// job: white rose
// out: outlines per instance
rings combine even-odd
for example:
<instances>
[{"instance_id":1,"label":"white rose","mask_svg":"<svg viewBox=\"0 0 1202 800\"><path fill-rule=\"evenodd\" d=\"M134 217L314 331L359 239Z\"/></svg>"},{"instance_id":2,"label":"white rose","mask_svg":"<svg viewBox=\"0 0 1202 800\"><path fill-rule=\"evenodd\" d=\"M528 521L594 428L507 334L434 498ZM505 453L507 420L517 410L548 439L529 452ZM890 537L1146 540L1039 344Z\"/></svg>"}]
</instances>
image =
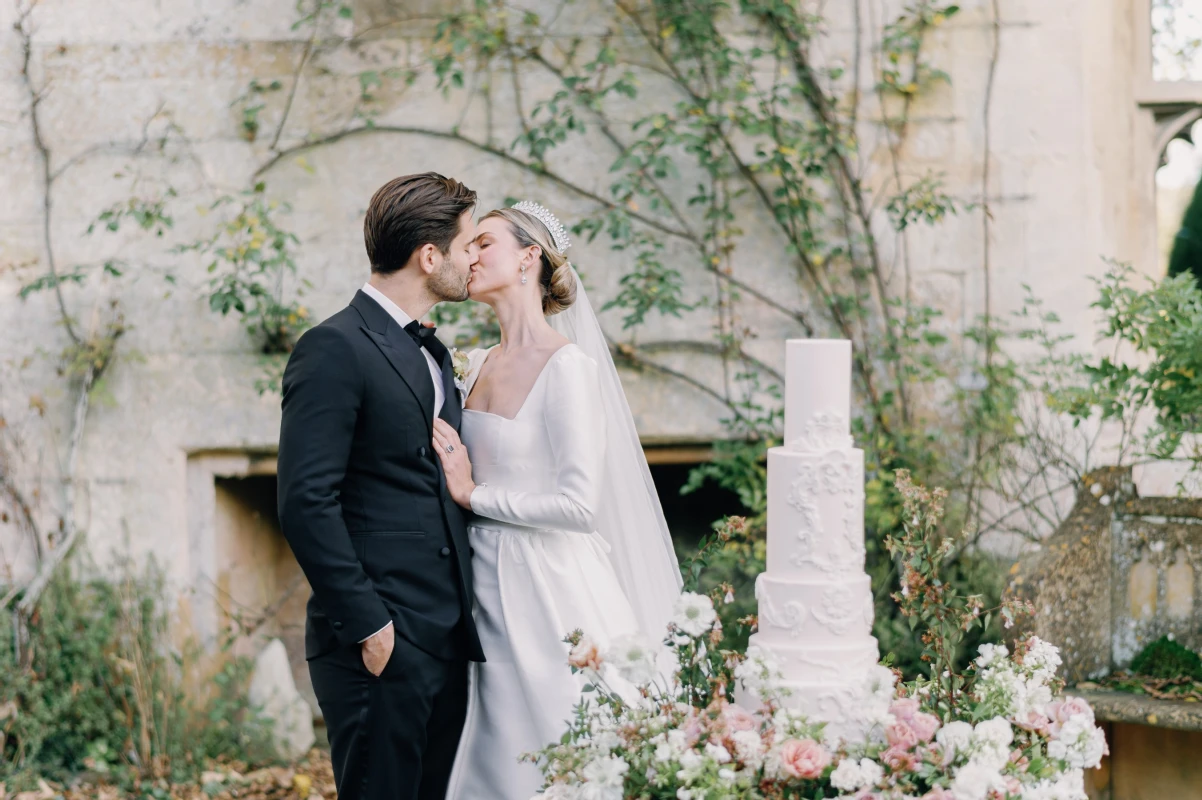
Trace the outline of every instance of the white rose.
<instances>
[{"instance_id":1,"label":"white rose","mask_svg":"<svg viewBox=\"0 0 1202 800\"><path fill-rule=\"evenodd\" d=\"M678 599L675 605L671 623L683 633L693 637L700 637L710 630L717 618L712 601L706 596L690 592L684 592Z\"/></svg>"},{"instance_id":2,"label":"white rose","mask_svg":"<svg viewBox=\"0 0 1202 800\"><path fill-rule=\"evenodd\" d=\"M643 686L654 680L657 675L655 651L645 638L638 634L619 637L614 640L606 652L604 660L617 670L622 678L638 686Z\"/></svg>"},{"instance_id":3,"label":"white rose","mask_svg":"<svg viewBox=\"0 0 1202 800\"><path fill-rule=\"evenodd\" d=\"M1062 727L1059 736L1048 743L1048 753L1050 757L1066 761L1071 768L1096 768L1105 752L1105 742L1104 733L1082 714L1071 717Z\"/></svg>"},{"instance_id":4,"label":"white rose","mask_svg":"<svg viewBox=\"0 0 1202 800\"><path fill-rule=\"evenodd\" d=\"M763 740L758 732L750 730L734 732L730 737L734 745L738 759L752 769L757 769L762 766L764 753Z\"/></svg>"},{"instance_id":5,"label":"white rose","mask_svg":"<svg viewBox=\"0 0 1202 800\"><path fill-rule=\"evenodd\" d=\"M727 749L723 746L711 743L707 743L704 748L706 756L721 764L728 763L731 759L731 755Z\"/></svg>"},{"instance_id":6,"label":"white rose","mask_svg":"<svg viewBox=\"0 0 1202 800\"><path fill-rule=\"evenodd\" d=\"M967 764L960 768L956 773L950 788L956 800L984 800L991 789L1005 786L999 771L991 766L971 759Z\"/></svg>"},{"instance_id":7,"label":"white rose","mask_svg":"<svg viewBox=\"0 0 1202 800\"><path fill-rule=\"evenodd\" d=\"M946 755L945 759L948 763L955 757L956 753L961 752L969 745L972 739L973 729L969 723L957 720L949 723L938 730L935 735L936 742L944 748Z\"/></svg>"},{"instance_id":8,"label":"white rose","mask_svg":"<svg viewBox=\"0 0 1202 800\"><path fill-rule=\"evenodd\" d=\"M842 792L852 792L858 790L864 783L862 772L854 760L847 758L840 762L830 776L831 785Z\"/></svg>"},{"instance_id":9,"label":"white rose","mask_svg":"<svg viewBox=\"0 0 1202 800\"><path fill-rule=\"evenodd\" d=\"M1005 747L1011 744L1013 740L1013 731L1010 722L1001 716L976 724L973 733L973 739L976 743L992 745L998 747Z\"/></svg>"},{"instance_id":10,"label":"white rose","mask_svg":"<svg viewBox=\"0 0 1202 800\"><path fill-rule=\"evenodd\" d=\"M609 787L615 787L621 789L624 777L630 767L623 759L613 756L596 759L586 765L583 771L583 776L587 782Z\"/></svg>"},{"instance_id":11,"label":"white rose","mask_svg":"<svg viewBox=\"0 0 1202 800\"><path fill-rule=\"evenodd\" d=\"M871 759L864 758L860 760L859 766L863 782L862 786L869 787L874 786L880 782L884 775L884 770L878 763Z\"/></svg>"}]
</instances>

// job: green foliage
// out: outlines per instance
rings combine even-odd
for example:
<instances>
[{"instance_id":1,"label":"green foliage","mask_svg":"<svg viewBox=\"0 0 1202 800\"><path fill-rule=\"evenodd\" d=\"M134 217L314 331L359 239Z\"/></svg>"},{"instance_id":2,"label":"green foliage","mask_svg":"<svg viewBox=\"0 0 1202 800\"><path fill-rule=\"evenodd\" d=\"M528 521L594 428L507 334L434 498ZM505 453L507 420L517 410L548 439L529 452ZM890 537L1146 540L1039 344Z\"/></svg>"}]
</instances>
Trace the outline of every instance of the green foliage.
<instances>
[{"instance_id":1,"label":"green foliage","mask_svg":"<svg viewBox=\"0 0 1202 800\"><path fill-rule=\"evenodd\" d=\"M296 273L293 251L299 242L296 236L276 223L276 213L290 211L289 206L267 198L265 184L260 182L251 190L236 197L222 196L208 208L221 215L217 230L211 237L180 247L179 251L195 251L211 257L206 271L211 275L209 301L210 309L223 315L236 312L265 355L289 353L299 336L309 325L309 311L295 299L288 299L287 279ZM310 284L303 280L295 292L297 296Z\"/></svg>"},{"instance_id":2,"label":"green foliage","mask_svg":"<svg viewBox=\"0 0 1202 800\"><path fill-rule=\"evenodd\" d=\"M163 196L150 199L134 197L104 209L93 223L89 224L86 233L91 235L98 225L103 225L108 232L118 232L124 219L131 221L144 231L153 231L156 236L162 237L168 229L172 228L174 223L173 217L167 213L167 203L177 195L173 188L168 188Z\"/></svg>"},{"instance_id":3,"label":"green foliage","mask_svg":"<svg viewBox=\"0 0 1202 800\"><path fill-rule=\"evenodd\" d=\"M178 777L198 774L206 758L231 757L254 761L266 756L267 730L244 701L250 666L246 659L228 659L204 687L197 652L173 650L161 572L152 565L139 573L127 566L119 580L76 582L61 570L51 581L28 625L26 643L20 656L13 648L12 636L0 643L0 746L0 780L18 784L37 774L59 780L85 769L112 774L114 779L125 784L143 777Z\"/></svg>"},{"instance_id":4,"label":"green foliage","mask_svg":"<svg viewBox=\"0 0 1202 800\"><path fill-rule=\"evenodd\" d=\"M1147 645L1131 662L1130 671L1138 675L1164 679L1187 678L1202 681L1202 657L1166 636Z\"/></svg>"},{"instance_id":5,"label":"green foliage","mask_svg":"<svg viewBox=\"0 0 1202 800\"><path fill-rule=\"evenodd\" d=\"M1048 395L1053 409L1067 414L1079 424L1095 416L1105 423L1118 425L1122 433L1118 457L1120 463L1132 456L1171 458L1180 448L1183 435L1198 428L1198 409L1202 403L1202 292L1191 276L1181 275L1158 282L1148 280L1143 288L1137 287L1135 271L1128 266L1115 263L1103 278L1097 280L1100 298L1092 305L1103 313L1098 340L1104 344L1105 355L1075 360L1081 380L1067 384ZM1155 411L1155 421L1145 430L1135 428L1145 409ZM1198 453L1187 454L1195 462Z\"/></svg>"},{"instance_id":6,"label":"green foliage","mask_svg":"<svg viewBox=\"0 0 1202 800\"><path fill-rule=\"evenodd\" d=\"M927 682L931 704L945 720L951 718L963 697L966 685L960 659L966 633L987 628L996 612L1009 628L1021 607L1011 600L990 608L980 594L966 594L944 574L944 565L960 542L945 533L943 522L947 492L941 488L930 490L915 484L906 470L898 470L895 483L904 503L901 529L886 537L885 546L900 565L900 590L891 595L912 631L918 632L921 645L920 660L928 666L929 676Z\"/></svg>"},{"instance_id":7,"label":"green foliage","mask_svg":"<svg viewBox=\"0 0 1202 800\"><path fill-rule=\"evenodd\" d=\"M242 135L247 141L252 142L256 140L261 126L260 115L266 106L264 99L265 95L279 91L284 87L279 80L273 80L265 84L260 82L256 79L252 79L243 93L232 102L231 107L237 108L240 112L240 122Z\"/></svg>"},{"instance_id":8,"label":"green foliage","mask_svg":"<svg viewBox=\"0 0 1202 800\"><path fill-rule=\"evenodd\" d=\"M1168 276L1191 275L1196 282L1202 282L1202 182L1196 187L1191 200L1184 213L1180 228L1175 237L1168 264Z\"/></svg>"}]
</instances>

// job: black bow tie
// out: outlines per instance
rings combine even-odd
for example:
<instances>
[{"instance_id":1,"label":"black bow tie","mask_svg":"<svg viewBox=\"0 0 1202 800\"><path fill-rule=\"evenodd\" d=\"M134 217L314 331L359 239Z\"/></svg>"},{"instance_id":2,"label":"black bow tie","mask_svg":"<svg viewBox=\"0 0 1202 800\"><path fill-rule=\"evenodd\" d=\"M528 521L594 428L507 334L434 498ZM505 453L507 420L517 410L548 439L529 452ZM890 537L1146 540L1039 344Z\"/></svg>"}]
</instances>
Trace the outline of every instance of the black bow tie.
<instances>
[{"instance_id":1,"label":"black bow tie","mask_svg":"<svg viewBox=\"0 0 1202 800\"><path fill-rule=\"evenodd\" d=\"M426 348L440 365L448 350L435 336L436 328L425 326L415 320L407 324L404 328L405 332L411 337L418 346Z\"/></svg>"}]
</instances>

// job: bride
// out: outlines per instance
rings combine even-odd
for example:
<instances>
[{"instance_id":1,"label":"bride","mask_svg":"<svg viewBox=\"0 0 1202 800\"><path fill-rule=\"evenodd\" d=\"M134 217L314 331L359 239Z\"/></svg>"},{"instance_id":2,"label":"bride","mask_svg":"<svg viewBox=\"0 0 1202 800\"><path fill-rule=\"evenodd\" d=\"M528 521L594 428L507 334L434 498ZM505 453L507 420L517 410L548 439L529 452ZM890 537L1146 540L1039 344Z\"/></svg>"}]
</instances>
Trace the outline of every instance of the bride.
<instances>
[{"instance_id":1,"label":"bride","mask_svg":"<svg viewBox=\"0 0 1202 800\"><path fill-rule=\"evenodd\" d=\"M470 297L493 307L501 327L500 345L470 353L461 439L452 427L436 419L434 437L452 499L476 515L468 530L474 556L476 620L487 662L472 665L468 713L448 791L448 800L529 799L543 783L537 768L519 757L558 740L580 697L583 681L568 668L565 635L580 628L602 647L617 637L641 632L657 640L666 627L681 581L669 534L608 345L577 276L564 254L570 244L564 228L547 209L529 201L487 213L478 226L479 263L471 269Z\"/></svg>"}]
</instances>

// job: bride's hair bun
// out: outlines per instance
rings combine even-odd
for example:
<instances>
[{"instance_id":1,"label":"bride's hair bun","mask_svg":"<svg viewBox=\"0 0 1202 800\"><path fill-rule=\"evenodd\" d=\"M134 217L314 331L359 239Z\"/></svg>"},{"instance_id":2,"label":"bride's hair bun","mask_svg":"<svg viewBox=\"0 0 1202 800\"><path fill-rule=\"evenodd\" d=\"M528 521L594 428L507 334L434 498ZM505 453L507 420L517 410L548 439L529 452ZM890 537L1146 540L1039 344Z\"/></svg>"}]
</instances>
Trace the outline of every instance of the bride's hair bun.
<instances>
[{"instance_id":1,"label":"bride's hair bun","mask_svg":"<svg viewBox=\"0 0 1202 800\"><path fill-rule=\"evenodd\" d=\"M577 284L569 261L565 260L558 266L553 269L549 278L544 285L544 291L542 305L544 315L549 316L559 313L567 309L575 302L577 290Z\"/></svg>"},{"instance_id":2,"label":"bride's hair bun","mask_svg":"<svg viewBox=\"0 0 1202 800\"><path fill-rule=\"evenodd\" d=\"M540 283L542 290L542 309L545 316L550 316L564 311L575 302L577 290L576 281L569 262L563 252L556 247L554 237L547 225L535 216L516 208L504 208L491 211L481 219L500 218L507 222L520 247L524 248L537 245L541 251Z\"/></svg>"}]
</instances>

